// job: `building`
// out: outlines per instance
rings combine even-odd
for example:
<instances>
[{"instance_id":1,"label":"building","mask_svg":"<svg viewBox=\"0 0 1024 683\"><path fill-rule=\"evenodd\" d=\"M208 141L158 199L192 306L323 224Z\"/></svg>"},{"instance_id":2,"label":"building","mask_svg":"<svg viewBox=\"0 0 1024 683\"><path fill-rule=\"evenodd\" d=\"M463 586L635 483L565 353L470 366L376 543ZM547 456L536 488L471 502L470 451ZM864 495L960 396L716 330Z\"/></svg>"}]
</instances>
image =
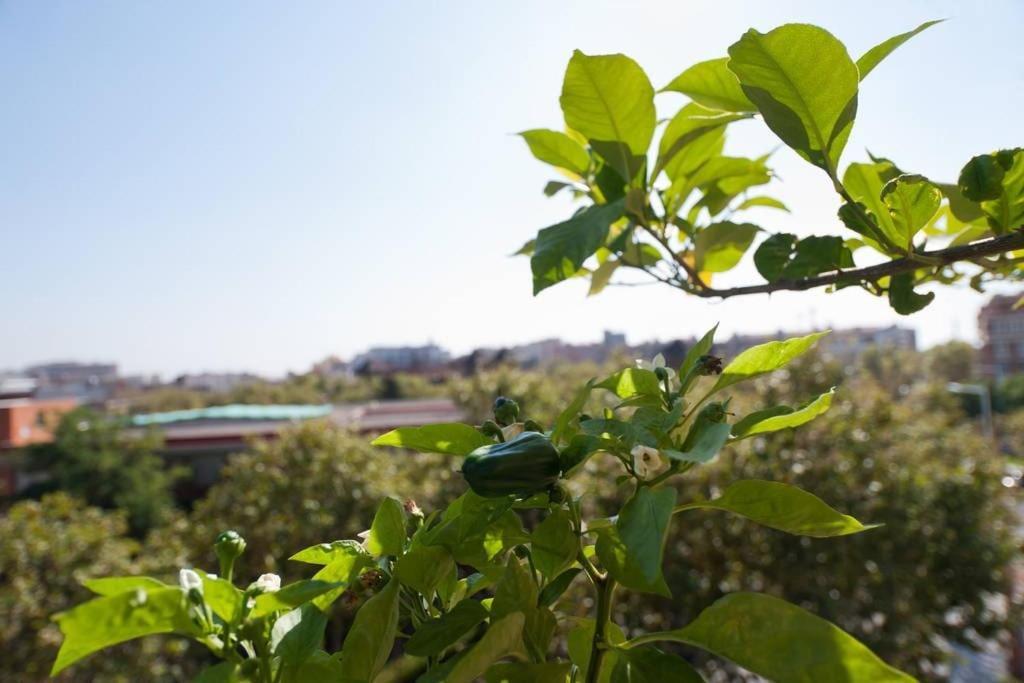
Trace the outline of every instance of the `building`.
<instances>
[{"instance_id":1,"label":"building","mask_svg":"<svg viewBox=\"0 0 1024 683\"><path fill-rule=\"evenodd\" d=\"M33 397L41 399L74 398L84 404L100 404L109 399L117 387L119 378L117 365L105 363L84 363L68 361L35 365L25 369L24 375L34 380L37 386L33 393Z\"/></svg>"},{"instance_id":2,"label":"building","mask_svg":"<svg viewBox=\"0 0 1024 683\"><path fill-rule=\"evenodd\" d=\"M982 346L979 355L979 370L983 375L997 379L1013 374L1024 373L1024 307L1015 308L1016 303L1020 300L1020 295L995 295L978 313L978 323Z\"/></svg>"},{"instance_id":3,"label":"building","mask_svg":"<svg viewBox=\"0 0 1024 683\"><path fill-rule=\"evenodd\" d=\"M206 392L217 392L221 393L230 391L237 387L260 381L260 377L249 373L223 373L204 372L192 374L184 374L175 378L173 384L184 389Z\"/></svg>"},{"instance_id":4,"label":"building","mask_svg":"<svg viewBox=\"0 0 1024 683\"><path fill-rule=\"evenodd\" d=\"M451 354L433 343L424 346L382 347L374 347L352 359L351 366L354 373L361 375L388 374L394 372L432 373L446 370Z\"/></svg>"},{"instance_id":5,"label":"building","mask_svg":"<svg viewBox=\"0 0 1024 683\"><path fill-rule=\"evenodd\" d=\"M31 445L50 441L62 415L74 408L77 404L75 399L38 400L30 398L0 399L0 497L13 494L18 490L18 472L20 468L18 450Z\"/></svg>"},{"instance_id":6,"label":"building","mask_svg":"<svg viewBox=\"0 0 1024 683\"><path fill-rule=\"evenodd\" d=\"M868 349L875 347L890 349L902 349L913 351L917 350L916 331L912 329L894 325L880 328L855 328L834 330L820 341L819 345L823 353L840 360L849 361L855 359Z\"/></svg>"}]
</instances>

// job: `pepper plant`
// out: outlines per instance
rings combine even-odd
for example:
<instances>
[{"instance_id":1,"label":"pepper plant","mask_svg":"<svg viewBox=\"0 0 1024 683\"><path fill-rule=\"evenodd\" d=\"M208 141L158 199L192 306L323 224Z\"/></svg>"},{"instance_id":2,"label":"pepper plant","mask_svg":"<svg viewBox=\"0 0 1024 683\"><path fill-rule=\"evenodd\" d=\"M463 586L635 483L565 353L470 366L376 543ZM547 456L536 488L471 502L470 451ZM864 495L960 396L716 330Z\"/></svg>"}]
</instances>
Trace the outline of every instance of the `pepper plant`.
<instances>
[{"instance_id":1,"label":"pepper plant","mask_svg":"<svg viewBox=\"0 0 1024 683\"><path fill-rule=\"evenodd\" d=\"M713 356L714 328L693 346L678 369L658 357L584 384L551 425L528 419L513 400L497 398L493 418L480 425L440 424L396 429L375 439L375 445L450 455L459 462L468 490L444 509L425 514L414 502L385 498L362 538L330 541L300 550L290 559L318 567L310 578L284 586L271 574L242 587L234 583L234 563L246 546L240 534L226 531L214 542L219 574L184 568L175 586L147 577L95 578L85 582L98 596L56 617L65 637L53 673L107 646L145 635L171 632L196 640L222 661L206 669L199 681L368 683L372 681L609 683L703 680L667 643L700 648L773 681L912 681L841 629L794 604L757 592L728 594L678 630L625 634L611 618L616 597L630 590L671 598L663 573L664 546L674 524L698 514L735 514L782 532L820 538L860 533L871 529L808 492L780 482L740 479L706 498L679 500L675 484L695 468L713 466L718 453L745 438L804 425L830 408L831 390L798 406L770 405L744 416L731 410L730 392L740 383L776 371L811 348L824 332L753 347L729 360ZM653 88L639 66L624 55L572 55L561 94L567 132L535 130L522 133L534 154L562 171L568 180L549 183L547 193L567 191L588 204L567 221L543 230L522 252L531 254L535 293L570 277L587 276L598 292L622 269L632 269L695 295L723 297L784 289L857 286L885 296L901 314L916 311L934 298L914 288L924 282L949 283L968 276L978 288L993 279L1018 278L1024 242L1024 151L1005 150L972 158L956 184L935 183L878 157L839 172L841 155L855 118L859 83L891 52L935 21L885 41L854 62L839 41L817 26L786 25L764 34L751 30L728 49L729 56L691 66L665 88L692 98L665 126L652 164L646 155L658 125ZM747 193L772 179L767 156L749 159L722 155L726 126L758 116L799 155L826 173L842 201L839 216L859 237L770 235L754 251L754 262L766 283L731 289L712 288L712 275L732 269L764 230L732 216L753 207L785 208L775 198ZM574 478L595 457L617 463L624 504L613 515L593 517ZM594 601L591 618L568 618L558 603L576 581L588 585ZM355 612L340 652L322 650L328 617L335 608ZM873 248L885 261L857 269L853 253ZM926 250L918 235L950 241L940 250Z\"/></svg>"}]
</instances>

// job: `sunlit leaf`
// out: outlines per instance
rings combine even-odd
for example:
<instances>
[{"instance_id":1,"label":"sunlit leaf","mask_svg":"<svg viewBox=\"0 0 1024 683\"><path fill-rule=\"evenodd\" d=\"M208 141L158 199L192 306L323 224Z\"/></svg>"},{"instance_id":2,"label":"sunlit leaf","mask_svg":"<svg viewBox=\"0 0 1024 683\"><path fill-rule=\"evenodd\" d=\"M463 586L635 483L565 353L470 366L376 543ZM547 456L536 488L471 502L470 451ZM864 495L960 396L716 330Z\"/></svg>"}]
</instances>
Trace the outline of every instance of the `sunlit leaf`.
<instances>
[{"instance_id":1,"label":"sunlit leaf","mask_svg":"<svg viewBox=\"0 0 1024 683\"><path fill-rule=\"evenodd\" d=\"M683 93L704 107L732 112L756 112L757 108L744 93L736 76L728 67L729 58L725 57L696 63L685 70L661 90Z\"/></svg>"},{"instance_id":2,"label":"sunlit leaf","mask_svg":"<svg viewBox=\"0 0 1024 683\"><path fill-rule=\"evenodd\" d=\"M820 338L829 333L825 331L783 341L773 341L747 349L741 353L726 366L712 390L719 391L732 385L779 369L812 348Z\"/></svg>"},{"instance_id":3,"label":"sunlit leaf","mask_svg":"<svg viewBox=\"0 0 1024 683\"><path fill-rule=\"evenodd\" d=\"M793 428L807 423L828 410L835 392L835 388L821 395L806 405L797 409L793 409L787 406L778 406L749 415L738 421L732 428L732 435L737 438L749 437L757 434L773 432L788 428Z\"/></svg>"},{"instance_id":4,"label":"sunlit leaf","mask_svg":"<svg viewBox=\"0 0 1024 683\"><path fill-rule=\"evenodd\" d=\"M603 245L612 224L622 216L624 209L624 199L609 204L590 207L566 221L539 231L531 260L531 267L534 278L534 294L575 275L586 260Z\"/></svg>"},{"instance_id":5,"label":"sunlit leaf","mask_svg":"<svg viewBox=\"0 0 1024 683\"><path fill-rule=\"evenodd\" d=\"M444 423L413 427L405 427L393 430L374 439L371 443L376 446L394 446L423 452L456 455L467 455L478 447L492 443L491 439L485 436L471 426L459 423Z\"/></svg>"},{"instance_id":6,"label":"sunlit leaf","mask_svg":"<svg viewBox=\"0 0 1024 683\"><path fill-rule=\"evenodd\" d=\"M736 266L749 248L760 229L757 225L746 223L740 224L729 222L720 222L711 225L699 231L694 238L696 257L696 267L698 271L715 273L728 271Z\"/></svg>"},{"instance_id":7,"label":"sunlit leaf","mask_svg":"<svg viewBox=\"0 0 1024 683\"><path fill-rule=\"evenodd\" d=\"M569 171L581 176L586 174L590 160L585 148L566 134L559 131L541 129L526 130L519 134L526 142L531 152L538 160Z\"/></svg>"},{"instance_id":8,"label":"sunlit leaf","mask_svg":"<svg viewBox=\"0 0 1024 683\"><path fill-rule=\"evenodd\" d=\"M945 20L931 20L923 23L913 30L892 37L873 47L858 59L856 63L859 73L860 80L864 79L877 65L903 44L926 29Z\"/></svg>"},{"instance_id":9,"label":"sunlit leaf","mask_svg":"<svg viewBox=\"0 0 1024 683\"><path fill-rule=\"evenodd\" d=\"M399 582L391 579L382 590L368 600L358 611L344 641L341 659L343 680L362 681L372 681L387 661L393 647L398 625L399 613Z\"/></svg>"}]
</instances>

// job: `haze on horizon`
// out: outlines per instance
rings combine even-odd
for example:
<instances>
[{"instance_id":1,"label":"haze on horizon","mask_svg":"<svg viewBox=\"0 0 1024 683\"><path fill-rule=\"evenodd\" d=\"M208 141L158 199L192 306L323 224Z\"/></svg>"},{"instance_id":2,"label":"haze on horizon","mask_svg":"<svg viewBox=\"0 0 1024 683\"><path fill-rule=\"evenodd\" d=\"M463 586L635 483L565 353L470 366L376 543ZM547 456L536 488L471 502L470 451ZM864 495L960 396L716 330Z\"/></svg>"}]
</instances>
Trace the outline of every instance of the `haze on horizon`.
<instances>
[{"instance_id":1,"label":"haze on horizon","mask_svg":"<svg viewBox=\"0 0 1024 683\"><path fill-rule=\"evenodd\" d=\"M348 357L368 346L437 343L457 353L554 337L576 342L596 341L605 328L625 332L631 342L693 336L721 320L721 334L900 323L915 327L924 346L955 338L976 341L975 314L985 298L962 287L947 291L925 311L905 319L862 291L746 297L716 304L661 287L619 288L588 300L584 283L565 284L532 298L528 260L507 257L538 229L564 219L572 209L566 199L546 199L540 191L551 174L513 133L533 127L562 127L558 98L563 70L574 47L590 53L624 52L639 61L658 88L691 63L721 55L743 31L797 21L821 24L845 42L855 57L880 40L934 18L950 18L902 47L866 81L844 164L865 157L865 148L939 180L952 180L971 155L1020 143L1020 112L1024 110L1024 54L1016 46L1024 5L1010 0L966 4L949 1L886 3L717 1L678 3L542 2L421 4L259 3L178 4L9 2L0 4L0 82L8 104L0 110L0 267L13 298L0 329L0 370L60 359L118 362L126 374L245 369L270 375L302 369L330 353ZM821 175L783 148L774 153L779 182L770 187L794 212L751 214L763 227L807 234L833 229L837 205ZM731 133L729 150L758 155L780 145L761 125L744 123ZM752 278L748 262L720 281L725 284Z\"/></svg>"}]
</instances>

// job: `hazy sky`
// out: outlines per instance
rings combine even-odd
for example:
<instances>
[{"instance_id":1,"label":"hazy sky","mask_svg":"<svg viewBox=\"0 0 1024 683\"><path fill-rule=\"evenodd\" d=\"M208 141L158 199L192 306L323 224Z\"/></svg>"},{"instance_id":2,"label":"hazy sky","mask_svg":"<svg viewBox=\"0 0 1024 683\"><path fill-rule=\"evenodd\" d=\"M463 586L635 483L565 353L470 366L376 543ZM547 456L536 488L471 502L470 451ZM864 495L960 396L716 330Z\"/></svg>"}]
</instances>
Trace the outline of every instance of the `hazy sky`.
<instances>
[{"instance_id":1,"label":"hazy sky","mask_svg":"<svg viewBox=\"0 0 1024 683\"><path fill-rule=\"evenodd\" d=\"M718 56L751 25L763 31L790 21L814 22L838 34L856 57L878 41L934 17L952 18L905 45L863 83L858 118L843 163L864 157L865 147L937 179L952 179L971 155L1024 142L1023 2L729 2L288 2L0 2L0 276L6 303L0 322L0 368L56 359L110 360L132 373L248 369L273 374L302 369L329 352L347 356L370 345L436 342L458 351L556 336L575 341L594 341L605 328L624 331L632 341L692 335L720 320L723 333L896 321L885 302L853 289L836 295L782 294L712 303L659 287L621 288L587 300L584 282L560 285L532 299L528 260L506 257L539 228L566 218L570 204L540 194L550 174L512 133L533 127L562 127L557 98L565 65L574 47L589 53L625 52L642 64L658 88L694 61ZM783 181L773 189L795 212L751 216L769 228L819 234L835 229L837 205L822 174L783 149L773 159ZM926 345L955 337L974 339L979 295L957 289L909 320ZM756 156L777 144L759 122L735 126L728 150ZM673 113L682 96L658 95L662 115ZM751 277L747 264L722 283Z\"/></svg>"}]
</instances>

